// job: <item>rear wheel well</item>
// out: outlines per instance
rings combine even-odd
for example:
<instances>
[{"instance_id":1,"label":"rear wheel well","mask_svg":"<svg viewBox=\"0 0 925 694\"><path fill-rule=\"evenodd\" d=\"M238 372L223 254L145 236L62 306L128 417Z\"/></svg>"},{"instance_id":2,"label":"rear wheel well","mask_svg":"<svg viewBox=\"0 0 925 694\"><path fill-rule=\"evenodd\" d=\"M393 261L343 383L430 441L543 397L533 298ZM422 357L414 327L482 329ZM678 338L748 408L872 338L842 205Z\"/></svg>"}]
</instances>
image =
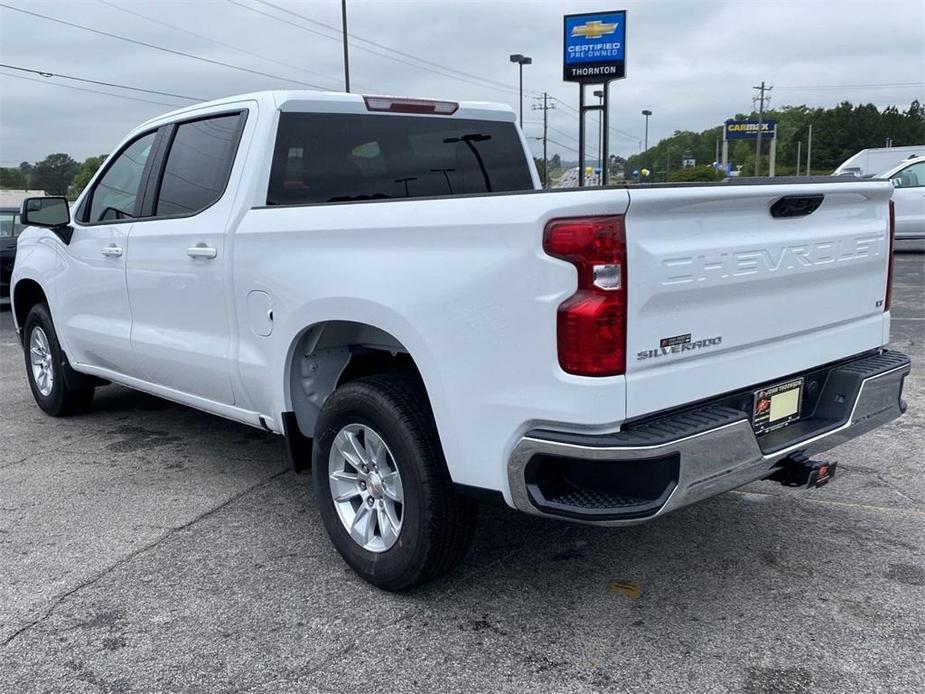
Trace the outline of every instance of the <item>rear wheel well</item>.
<instances>
[{"instance_id":1,"label":"rear wheel well","mask_svg":"<svg viewBox=\"0 0 925 694\"><path fill-rule=\"evenodd\" d=\"M380 329L366 324L348 321L330 321L312 326L301 333L294 343L288 374L291 407L302 436L313 437L317 419L324 402L336 388L348 382L375 374L400 372L413 374L414 378L423 384L419 370L410 353L395 337Z\"/></svg>"},{"instance_id":2,"label":"rear wheel well","mask_svg":"<svg viewBox=\"0 0 925 694\"><path fill-rule=\"evenodd\" d=\"M420 380L420 375L414 361L407 352L394 352L381 350L353 351L349 361L337 381L337 387L354 380L376 374L397 372L412 373Z\"/></svg>"},{"instance_id":3,"label":"rear wheel well","mask_svg":"<svg viewBox=\"0 0 925 694\"><path fill-rule=\"evenodd\" d=\"M33 306L42 303L47 303L47 298L42 288L36 281L29 279L22 279L15 285L12 296L14 312L17 324L21 330L24 325L26 317Z\"/></svg>"}]
</instances>

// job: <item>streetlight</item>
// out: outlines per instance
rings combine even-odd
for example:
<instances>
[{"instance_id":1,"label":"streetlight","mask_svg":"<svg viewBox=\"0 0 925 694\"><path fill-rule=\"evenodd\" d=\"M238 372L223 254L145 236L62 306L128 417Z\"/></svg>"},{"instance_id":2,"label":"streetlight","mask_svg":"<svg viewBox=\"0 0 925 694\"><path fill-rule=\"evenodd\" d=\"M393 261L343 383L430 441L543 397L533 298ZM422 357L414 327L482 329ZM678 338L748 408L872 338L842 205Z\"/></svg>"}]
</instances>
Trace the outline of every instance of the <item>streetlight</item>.
<instances>
[{"instance_id":1,"label":"streetlight","mask_svg":"<svg viewBox=\"0 0 925 694\"><path fill-rule=\"evenodd\" d=\"M645 119L645 146L643 151L647 152L648 148L648 143L647 145L648 137L648 126L649 118L653 113L650 109L645 109L641 112Z\"/></svg>"},{"instance_id":2,"label":"streetlight","mask_svg":"<svg viewBox=\"0 0 925 694\"><path fill-rule=\"evenodd\" d=\"M519 88L520 110L520 126L523 127L523 66L526 65L532 64L532 58L521 54L512 54L510 57L510 62L519 64Z\"/></svg>"},{"instance_id":3,"label":"streetlight","mask_svg":"<svg viewBox=\"0 0 925 694\"><path fill-rule=\"evenodd\" d=\"M346 0L342 0L342 37L343 43L344 65L345 92L350 93L349 65L348 43L347 20L347 13Z\"/></svg>"},{"instance_id":4,"label":"streetlight","mask_svg":"<svg viewBox=\"0 0 925 694\"><path fill-rule=\"evenodd\" d=\"M600 179L602 182L603 178L604 162L602 161L603 151L603 115L602 111L599 111L599 154L598 159L600 163L601 170ZM599 98L599 104L603 109L603 98L604 94L603 90L594 90L593 95Z\"/></svg>"}]
</instances>

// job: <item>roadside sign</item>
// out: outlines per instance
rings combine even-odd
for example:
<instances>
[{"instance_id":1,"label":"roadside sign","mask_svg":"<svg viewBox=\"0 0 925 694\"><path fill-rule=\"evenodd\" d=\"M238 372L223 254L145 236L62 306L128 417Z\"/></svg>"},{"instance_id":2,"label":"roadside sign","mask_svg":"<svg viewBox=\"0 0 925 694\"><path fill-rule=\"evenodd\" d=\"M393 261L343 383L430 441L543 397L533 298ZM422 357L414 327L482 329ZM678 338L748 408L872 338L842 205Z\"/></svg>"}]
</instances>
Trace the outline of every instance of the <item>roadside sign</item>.
<instances>
[{"instance_id":1,"label":"roadside sign","mask_svg":"<svg viewBox=\"0 0 925 694\"><path fill-rule=\"evenodd\" d=\"M563 49L564 81L602 83L611 80L625 78L625 33L626 11L618 11L589 13L564 16L564 40Z\"/></svg>"},{"instance_id":2,"label":"roadside sign","mask_svg":"<svg viewBox=\"0 0 925 694\"><path fill-rule=\"evenodd\" d=\"M758 135L758 120L736 120L730 119L725 122L725 139L729 140L736 139L756 139ZM763 139L767 137L770 138L776 136L776 123L773 119L761 122L761 134Z\"/></svg>"}]
</instances>

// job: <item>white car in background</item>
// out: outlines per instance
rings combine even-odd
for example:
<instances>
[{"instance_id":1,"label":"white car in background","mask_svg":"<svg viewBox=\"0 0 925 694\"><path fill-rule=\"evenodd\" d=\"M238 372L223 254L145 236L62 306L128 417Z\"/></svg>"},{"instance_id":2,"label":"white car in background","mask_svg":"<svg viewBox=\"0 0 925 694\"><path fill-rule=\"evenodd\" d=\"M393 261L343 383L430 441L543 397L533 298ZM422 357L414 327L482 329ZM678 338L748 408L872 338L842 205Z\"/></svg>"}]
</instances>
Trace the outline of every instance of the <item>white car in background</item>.
<instances>
[{"instance_id":1,"label":"white car in background","mask_svg":"<svg viewBox=\"0 0 925 694\"><path fill-rule=\"evenodd\" d=\"M873 177L877 172L881 172L917 157L925 157L925 145L907 146L863 149L845 161L834 170L832 175L839 176Z\"/></svg>"},{"instance_id":2,"label":"white car in background","mask_svg":"<svg viewBox=\"0 0 925 694\"><path fill-rule=\"evenodd\" d=\"M889 179L894 187L893 199L895 211L895 250L925 251L925 157L915 157L877 175L876 178Z\"/></svg>"}]
</instances>

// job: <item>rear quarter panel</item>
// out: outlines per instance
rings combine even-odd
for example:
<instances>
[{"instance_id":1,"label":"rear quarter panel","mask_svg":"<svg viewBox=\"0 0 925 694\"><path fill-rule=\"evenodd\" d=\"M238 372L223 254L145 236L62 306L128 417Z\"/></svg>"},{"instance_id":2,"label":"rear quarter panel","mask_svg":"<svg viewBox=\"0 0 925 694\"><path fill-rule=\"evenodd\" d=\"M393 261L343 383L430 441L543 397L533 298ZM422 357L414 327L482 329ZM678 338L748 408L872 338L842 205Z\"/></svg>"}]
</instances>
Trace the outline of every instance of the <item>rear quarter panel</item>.
<instances>
[{"instance_id":1,"label":"rear quarter panel","mask_svg":"<svg viewBox=\"0 0 925 694\"><path fill-rule=\"evenodd\" d=\"M424 378L451 474L456 482L501 490L506 489L506 457L517 437L526 429L556 421L579 430L591 427L614 429L625 416L624 377L591 379L566 375L558 366L555 316L559 304L575 290L575 268L542 253L542 230L549 219L560 216L623 213L628 201L626 190L610 190L252 209L234 232L234 283L240 333L240 374L246 400L258 411L279 413L290 408L290 394L278 386L287 383L288 358L295 339L308 327L327 320L360 321L384 330L401 342L415 360ZM262 338L247 329L245 296L254 289L270 293L275 315L272 335Z\"/></svg>"}]
</instances>

